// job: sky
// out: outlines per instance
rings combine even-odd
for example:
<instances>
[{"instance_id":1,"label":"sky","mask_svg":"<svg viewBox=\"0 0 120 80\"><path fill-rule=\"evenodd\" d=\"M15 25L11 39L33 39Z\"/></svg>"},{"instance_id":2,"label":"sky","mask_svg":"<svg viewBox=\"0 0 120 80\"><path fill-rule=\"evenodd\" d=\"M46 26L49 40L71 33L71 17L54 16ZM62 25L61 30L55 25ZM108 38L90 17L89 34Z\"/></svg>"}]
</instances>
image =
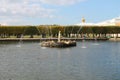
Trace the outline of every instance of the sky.
<instances>
[{"instance_id":1,"label":"sky","mask_svg":"<svg viewBox=\"0 0 120 80\"><path fill-rule=\"evenodd\" d=\"M101 22L105 20L107 20L120 16L120 4L119 6L120 0L0 0L0 24L5 25L49 25L53 24L64 25L69 25L76 24L81 22L81 18L84 17L86 20L86 22L93 23Z\"/></svg>"}]
</instances>

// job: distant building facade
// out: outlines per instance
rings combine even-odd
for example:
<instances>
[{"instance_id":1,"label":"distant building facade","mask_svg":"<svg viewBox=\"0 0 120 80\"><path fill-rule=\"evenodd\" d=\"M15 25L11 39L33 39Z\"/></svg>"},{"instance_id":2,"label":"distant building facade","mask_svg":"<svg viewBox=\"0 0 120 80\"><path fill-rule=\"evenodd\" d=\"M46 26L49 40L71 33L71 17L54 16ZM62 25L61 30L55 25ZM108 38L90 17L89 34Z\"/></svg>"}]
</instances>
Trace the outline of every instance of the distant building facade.
<instances>
[{"instance_id":1,"label":"distant building facade","mask_svg":"<svg viewBox=\"0 0 120 80\"><path fill-rule=\"evenodd\" d=\"M104 22L94 23L88 23L84 22L87 21L83 18L82 17L82 22L74 25L87 26L120 26L120 17L116 17L118 18L114 18L110 20L102 21Z\"/></svg>"},{"instance_id":2,"label":"distant building facade","mask_svg":"<svg viewBox=\"0 0 120 80\"><path fill-rule=\"evenodd\" d=\"M108 26L120 26L120 17L116 17L118 18L114 18L110 20L108 20L103 22L97 23L97 25Z\"/></svg>"}]
</instances>

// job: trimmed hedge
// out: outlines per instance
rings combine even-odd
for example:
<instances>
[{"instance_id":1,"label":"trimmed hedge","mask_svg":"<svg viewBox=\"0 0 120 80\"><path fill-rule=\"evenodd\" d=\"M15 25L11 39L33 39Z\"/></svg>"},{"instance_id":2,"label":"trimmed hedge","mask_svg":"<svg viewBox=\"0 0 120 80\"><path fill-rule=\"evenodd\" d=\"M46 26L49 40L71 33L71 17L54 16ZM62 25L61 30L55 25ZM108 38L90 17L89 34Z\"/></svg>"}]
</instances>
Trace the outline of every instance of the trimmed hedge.
<instances>
[{"instance_id":1,"label":"trimmed hedge","mask_svg":"<svg viewBox=\"0 0 120 80\"><path fill-rule=\"evenodd\" d=\"M40 35L45 34L51 36L51 34L54 38L57 34L58 36L58 31L61 31L61 34L65 36L72 34L70 33L75 34L119 34L120 32L120 26L67 26L51 25L41 25L39 26L0 26L0 35L18 35L22 34L27 35Z\"/></svg>"}]
</instances>

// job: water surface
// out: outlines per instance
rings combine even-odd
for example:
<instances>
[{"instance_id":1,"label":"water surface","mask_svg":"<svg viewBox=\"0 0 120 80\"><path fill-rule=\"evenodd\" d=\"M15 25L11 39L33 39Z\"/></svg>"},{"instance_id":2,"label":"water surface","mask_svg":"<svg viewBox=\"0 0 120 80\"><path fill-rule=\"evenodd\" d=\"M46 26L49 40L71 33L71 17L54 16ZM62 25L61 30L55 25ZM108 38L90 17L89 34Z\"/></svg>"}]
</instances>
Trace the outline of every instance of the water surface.
<instances>
[{"instance_id":1,"label":"water surface","mask_svg":"<svg viewBox=\"0 0 120 80\"><path fill-rule=\"evenodd\" d=\"M77 46L76 47L66 48L50 48L40 47L39 42L24 42L19 44L18 42L14 42L12 43L8 42L4 43L5 42L0 43L0 80L120 80L120 42L111 42L107 41L103 42L89 42L83 41L85 42L77 42Z\"/></svg>"}]
</instances>

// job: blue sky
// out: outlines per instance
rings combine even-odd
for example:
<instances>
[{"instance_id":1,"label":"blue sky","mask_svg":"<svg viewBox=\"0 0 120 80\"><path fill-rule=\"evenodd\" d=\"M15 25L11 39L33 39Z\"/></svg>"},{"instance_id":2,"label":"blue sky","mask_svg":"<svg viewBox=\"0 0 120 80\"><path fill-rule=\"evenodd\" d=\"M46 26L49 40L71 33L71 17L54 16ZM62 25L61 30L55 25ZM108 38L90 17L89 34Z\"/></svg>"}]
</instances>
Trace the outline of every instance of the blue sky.
<instances>
[{"instance_id":1,"label":"blue sky","mask_svg":"<svg viewBox=\"0 0 120 80\"><path fill-rule=\"evenodd\" d=\"M0 24L9 25L33 25L50 24L58 24L62 25L71 24L75 24L80 23L82 17L84 17L86 20L86 22L97 23L97 22L101 22L105 20L107 20L120 16L120 4L119 6L120 0L0 0Z\"/></svg>"}]
</instances>

